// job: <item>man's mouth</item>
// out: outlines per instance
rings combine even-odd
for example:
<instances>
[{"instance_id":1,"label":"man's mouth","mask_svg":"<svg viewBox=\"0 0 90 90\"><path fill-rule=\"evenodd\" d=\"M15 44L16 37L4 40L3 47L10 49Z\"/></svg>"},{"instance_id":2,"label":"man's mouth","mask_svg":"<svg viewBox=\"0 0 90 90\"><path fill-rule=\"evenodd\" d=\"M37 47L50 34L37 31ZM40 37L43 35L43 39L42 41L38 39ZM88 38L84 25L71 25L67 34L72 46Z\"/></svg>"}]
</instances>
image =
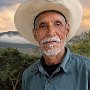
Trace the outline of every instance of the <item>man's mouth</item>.
<instances>
[{"instance_id":1,"label":"man's mouth","mask_svg":"<svg viewBox=\"0 0 90 90\"><path fill-rule=\"evenodd\" d=\"M56 41L46 41L48 42L44 42L43 44L47 44L54 43L60 43Z\"/></svg>"},{"instance_id":2,"label":"man's mouth","mask_svg":"<svg viewBox=\"0 0 90 90\"><path fill-rule=\"evenodd\" d=\"M51 43L49 44L53 43L51 44L56 43L60 43L61 41L61 39L54 37L50 37L52 38L48 38L41 41L43 42L40 43L44 44L48 44Z\"/></svg>"}]
</instances>

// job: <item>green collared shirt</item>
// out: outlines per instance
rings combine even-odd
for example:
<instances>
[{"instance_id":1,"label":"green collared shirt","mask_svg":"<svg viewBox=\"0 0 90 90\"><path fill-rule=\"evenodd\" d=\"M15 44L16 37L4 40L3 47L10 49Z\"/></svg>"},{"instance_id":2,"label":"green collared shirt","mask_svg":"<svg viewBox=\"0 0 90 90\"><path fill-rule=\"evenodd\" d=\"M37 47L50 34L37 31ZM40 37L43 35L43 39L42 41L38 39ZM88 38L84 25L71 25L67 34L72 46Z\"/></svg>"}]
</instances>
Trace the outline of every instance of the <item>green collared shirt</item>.
<instances>
[{"instance_id":1,"label":"green collared shirt","mask_svg":"<svg viewBox=\"0 0 90 90\"><path fill-rule=\"evenodd\" d=\"M70 51L67 47L67 52L62 62L59 67L55 70L51 76L50 77L44 69L40 61L32 65L25 70L22 77L22 90L90 90L90 58L88 58L78 55L76 55L70 52Z\"/></svg>"}]
</instances>

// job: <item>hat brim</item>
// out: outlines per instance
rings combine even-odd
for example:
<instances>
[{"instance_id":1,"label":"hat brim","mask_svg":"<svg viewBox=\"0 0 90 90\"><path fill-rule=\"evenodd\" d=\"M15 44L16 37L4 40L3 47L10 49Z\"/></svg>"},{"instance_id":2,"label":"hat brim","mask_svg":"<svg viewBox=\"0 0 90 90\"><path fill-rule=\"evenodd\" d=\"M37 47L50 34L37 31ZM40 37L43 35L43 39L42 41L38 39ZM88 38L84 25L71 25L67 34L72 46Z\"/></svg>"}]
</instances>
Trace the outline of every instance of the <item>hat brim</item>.
<instances>
[{"instance_id":1,"label":"hat brim","mask_svg":"<svg viewBox=\"0 0 90 90\"><path fill-rule=\"evenodd\" d=\"M53 2L48 3L50 2L42 3L37 3L34 5L30 2L26 2L22 4L17 10L15 14L14 19L15 25L18 31L21 35L23 37L29 41L31 41L29 42L35 45L38 45L38 41L37 43L33 35L33 25L35 17L40 13L44 11L53 10L59 11L59 12L63 13L63 14L66 18L68 22L70 25L70 30L67 40L68 41L74 36L80 26L81 21L82 17L82 8L79 4L79 7L76 3L76 8L74 5L75 9L71 7L73 6L72 5L70 6L62 2L57 3Z\"/></svg>"}]
</instances>

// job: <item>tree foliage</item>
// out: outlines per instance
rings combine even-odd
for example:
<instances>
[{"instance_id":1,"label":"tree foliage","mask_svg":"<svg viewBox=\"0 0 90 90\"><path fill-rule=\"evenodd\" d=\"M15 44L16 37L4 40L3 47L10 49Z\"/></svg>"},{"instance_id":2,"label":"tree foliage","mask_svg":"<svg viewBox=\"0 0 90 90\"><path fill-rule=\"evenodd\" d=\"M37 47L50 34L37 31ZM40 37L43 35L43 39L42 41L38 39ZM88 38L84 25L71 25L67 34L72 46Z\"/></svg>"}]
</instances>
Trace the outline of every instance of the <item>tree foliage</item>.
<instances>
[{"instance_id":1,"label":"tree foliage","mask_svg":"<svg viewBox=\"0 0 90 90\"><path fill-rule=\"evenodd\" d=\"M78 43L74 44L71 46L71 50L76 53L82 55L89 57L90 57L90 31L87 36L89 37L85 40L83 40Z\"/></svg>"},{"instance_id":2,"label":"tree foliage","mask_svg":"<svg viewBox=\"0 0 90 90\"><path fill-rule=\"evenodd\" d=\"M1 49L0 52L0 90L20 90L20 88L19 88L21 84L21 77L23 72L29 65L33 63L40 58L37 56L31 56L27 54L23 54L18 51L18 49L14 49L8 48L6 49Z\"/></svg>"}]
</instances>

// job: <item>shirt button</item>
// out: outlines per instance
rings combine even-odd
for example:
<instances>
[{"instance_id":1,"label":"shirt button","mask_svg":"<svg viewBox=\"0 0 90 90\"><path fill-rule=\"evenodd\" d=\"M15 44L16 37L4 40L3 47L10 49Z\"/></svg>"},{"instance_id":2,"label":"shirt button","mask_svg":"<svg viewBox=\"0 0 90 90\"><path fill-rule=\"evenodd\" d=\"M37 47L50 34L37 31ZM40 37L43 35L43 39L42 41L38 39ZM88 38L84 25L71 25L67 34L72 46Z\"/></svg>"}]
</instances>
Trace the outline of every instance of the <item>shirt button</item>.
<instances>
[{"instance_id":1,"label":"shirt button","mask_svg":"<svg viewBox=\"0 0 90 90\"><path fill-rule=\"evenodd\" d=\"M41 67L41 72L43 70Z\"/></svg>"},{"instance_id":2,"label":"shirt button","mask_svg":"<svg viewBox=\"0 0 90 90\"><path fill-rule=\"evenodd\" d=\"M50 83L50 81L46 82L49 83Z\"/></svg>"}]
</instances>

